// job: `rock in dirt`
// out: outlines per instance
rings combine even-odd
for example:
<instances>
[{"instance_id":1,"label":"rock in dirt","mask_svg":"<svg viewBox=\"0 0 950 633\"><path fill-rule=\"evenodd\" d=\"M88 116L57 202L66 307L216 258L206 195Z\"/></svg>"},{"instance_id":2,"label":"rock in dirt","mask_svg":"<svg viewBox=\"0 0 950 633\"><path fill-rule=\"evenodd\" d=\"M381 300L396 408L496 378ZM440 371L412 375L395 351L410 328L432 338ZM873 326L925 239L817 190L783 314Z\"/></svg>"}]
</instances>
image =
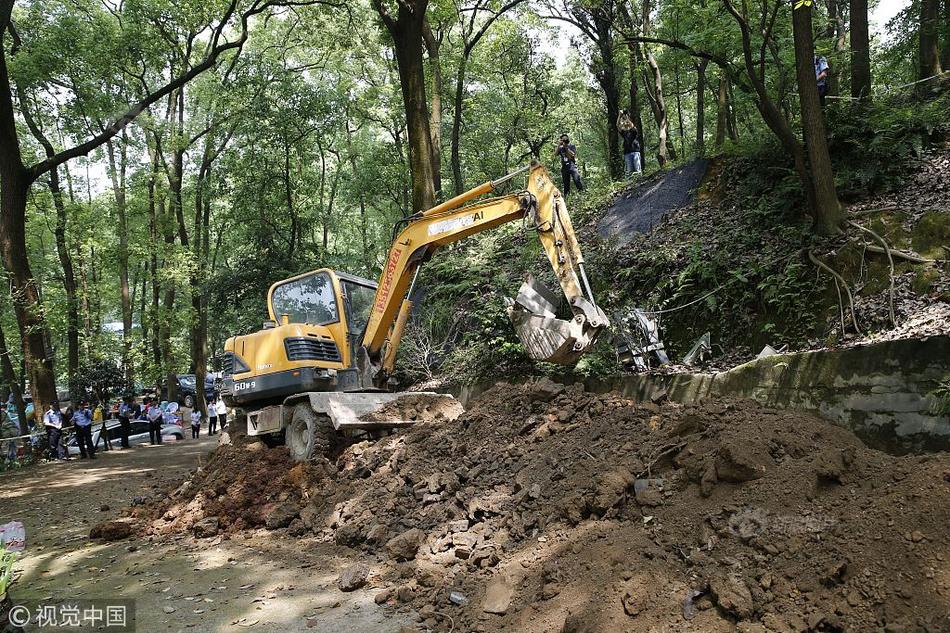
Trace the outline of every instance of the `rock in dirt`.
<instances>
[{"instance_id":1,"label":"rock in dirt","mask_svg":"<svg viewBox=\"0 0 950 633\"><path fill-rule=\"evenodd\" d=\"M219 521L217 517L208 517L196 522L192 529L193 533L196 538L210 538L216 536L219 530Z\"/></svg>"},{"instance_id":2,"label":"rock in dirt","mask_svg":"<svg viewBox=\"0 0 950 633\"><path fill-rule=\"evenodd\" d=\"M90 532L89 539L100 539L106 541L114 541L123 539L132 535L133 531L133 527L130 523L123 521L108 521L99 524L93 527Z\"/></svg>"},{"instance_id":3,"label":"rock in dirt","mask_svg":"<svg viewBox=\"0 0 950 633\"><path fill-rule=\"evenodd\" d=\"M747 619L753 614L754 608L751 592L743 580L734 574L730 574L717 577L710 581L710 589L713 598L721 609L741 619Z\"/></svg>"},{"instance_id":4,"label":"rock in dirt","mask_svg":"<svg viewBox=\"0 0 950 633\"><path fill-rule=\"evenodd\" d=\"M344 592L348 592L353 591L365 585L369 572L369 567L362 563L357 563L346 568L340 575L337 582L339 589Z\"/></svg>"},{"instance_id":5,"label":"rock in dirt","mask_svg":"<svg viewBox=\"0 0 950 633\"><path fill-rule=\"evenodd\" d=\"M285 502L278 505L266 516L265 524L268 529L277 529L287 527L299 514L299 509L296 503Z\"/></svg>"},{"instance_id":6,"label":"rock in dirt","mask_svg":"<svg viewBox=\"0 0 950 633\"><path fill-rule=\"evenodd\" d=\"M631 617L635 617L640 613L641 609L636 596L628 590L623 596L621 600L624 612Z\"/></svg>"},{"instance_id":7,"label":"rock in dirt","mask_svg":"<svg viewBox=\"0 0 950 633\"><path fill-rule=\"evenodd\" d=\"M386 544L386 550L392 557L398 560L410 560L414 558L425 539L425 534L419 529L413 528L389 540Z\"/></svg>"},{"instance_id":8,"label":"rock in dirt","mask_svg":"<svg viewBox=\"0 0 950 633\"><path fill-rule=\"evenodd\" d=\"M741 444L728 444L722 447L719 453L719 457L716 463L716 474L721 481L740 483L753 480L762 477L770 465L775 464L768 452L767 447L750 442Z\"/></svg>"},{"instance_id":9,"label":"rock in dirt","mask_svg":"<svg viewBox=\"0 0 950 633\"><path fill-rule=\"evenodd\" d=\"M545 377L529 383L526 386L528 397L531 401L544 402L549 402L565 391L564 385L559 384Z\"/></svg>"},{"instance_id":10,"label":"rock in dirt","mask_svg":"<svg viewBox=\"0 0 950 633\"><path fill-rule=\"evenodd\" d=\"M510 606L514 593L514 587L510 580L504 577L498 577L489 582L486 591L482 606L482 610L487 613L502 615L506 613Z\"/></svg>"}]
</instances>

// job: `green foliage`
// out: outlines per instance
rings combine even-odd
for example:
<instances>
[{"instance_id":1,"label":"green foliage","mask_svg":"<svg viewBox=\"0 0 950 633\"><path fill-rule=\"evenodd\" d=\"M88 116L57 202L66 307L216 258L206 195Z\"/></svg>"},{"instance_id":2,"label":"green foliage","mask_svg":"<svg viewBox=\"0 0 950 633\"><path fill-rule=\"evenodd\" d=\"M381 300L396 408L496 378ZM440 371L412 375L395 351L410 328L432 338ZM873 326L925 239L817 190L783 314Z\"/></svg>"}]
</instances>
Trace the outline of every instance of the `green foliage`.
<instances>
[{"instance_id":1,"label":"green foliage","mask_svg":"<svg viewBox=\"0 0 950 633\"><path fill-rule=\"evenodd\" d=\"M933 391L928 394L932 400L931 411L934 415L941 416L945 416L950 415L950 376L946 376Z\"/></svg>"},{"instance_id":2,"label":"green foliage","mask_svg":"<svg viewBox=\"0 0 950 633\"><path fill-rule=\"evenodd\" d=\"M106 403L116 397L130 396L135 394L135 387L127 383L122 370L116 362L109 360L93 361L82 367L80 372L75 376L70 384L69 390L74 405L80 401L86 401Z\"/></svg>"},{"instance_id":3,"label":"green foliage","mask_svg":"<svg viewBox=\"0 0 950 633\"><path fill-rule=\"evenodd\" d=\"M851 200L868 193L899 189L913 169L913 160L935 139L950 132L947 114L950 109L950 93L945 93L932 100L922 101L901 96L881 99L867 104L829 109L827 124L829 136L829 150L832 154L838 192L843 200Z\"/></svg>"}]
</instances>

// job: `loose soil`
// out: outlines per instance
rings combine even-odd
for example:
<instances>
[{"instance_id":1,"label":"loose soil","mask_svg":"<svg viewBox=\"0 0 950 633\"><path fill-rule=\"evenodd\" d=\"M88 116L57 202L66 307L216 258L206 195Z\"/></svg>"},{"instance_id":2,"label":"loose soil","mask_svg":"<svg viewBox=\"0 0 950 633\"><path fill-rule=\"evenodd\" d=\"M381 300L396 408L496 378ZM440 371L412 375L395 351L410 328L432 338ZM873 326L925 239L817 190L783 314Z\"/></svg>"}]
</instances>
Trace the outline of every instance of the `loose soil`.
<instances>
[{"instance_id":1,"label":"loose soil","mask_svg":"<svg viewBox=\"0 0 950 633\"><path fill-rule=\"evenodd\" d=\"M866 448L852 433L813 416L770 409L748 402L709 401L699 406L631 402L617 394L594 394L542 380L520 386L501 384L485 393L457 421L425 421L377 441L352 444L335 459L294 465L285 451L243 441L220 448L182 484L169 487L167 496L131 509L129 518L143 538L239 539L249 532L270 534L273 543L302 543L299 552L333 548L346 560L340 586L362 585L351 593L388 606L391 617L413 617L417 630L569 632L661 631L950 631L950 454L895 457Z\"/></svg>"},{"instance_id":2,"label":"loose soil","mask_svg":"<svg viewBox=\"0 0 950 633\"><path fill-rule=\"evenodd\" d=\"M228 633L243 632L397 633L410 619L379 607L366 592L340 593L336 578L349 563L351 550L311 539L292 539L266 529L245 529L233 537L226 534L200 539L186 532L130 537L129 526L141 527L127 516L130 502L133 510L154 502L178 486L217 447L218 435L197 440L138 447L123 451L100 452L98 460L44 464L0 475L0 524L14 519L25 522L28 547L15 566L15 581L10 591L14 603L29 605L74 599L134 598L139 632ZM90 539L90 532L101 524L100 539Z\"/></svg>"}]
</instances>

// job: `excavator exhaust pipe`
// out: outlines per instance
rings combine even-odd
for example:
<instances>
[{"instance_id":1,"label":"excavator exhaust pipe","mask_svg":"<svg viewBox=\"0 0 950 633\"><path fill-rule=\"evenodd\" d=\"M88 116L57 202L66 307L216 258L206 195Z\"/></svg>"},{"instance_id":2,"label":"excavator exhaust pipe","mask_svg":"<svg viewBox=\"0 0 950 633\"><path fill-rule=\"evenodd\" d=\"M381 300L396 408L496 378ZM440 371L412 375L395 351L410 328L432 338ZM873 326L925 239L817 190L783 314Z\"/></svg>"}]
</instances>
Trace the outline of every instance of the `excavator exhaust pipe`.
<instances>
[{"instance_id":1,"label":"excavator exhaust pipe","mask_svg":"<svg viewBox=\"0 0 950 633\"><path fill-rule=\"evenodd\" d=\"M574 297L572 308L575 316L569 320L556 318L557 297L549 289L529 275L514 299L507 298L507 312L528 355L532 360L568 365L574 364L593 346L600 331L609 325L607 318L597 306L581 297Z\"/></svg>"}]
</instances>

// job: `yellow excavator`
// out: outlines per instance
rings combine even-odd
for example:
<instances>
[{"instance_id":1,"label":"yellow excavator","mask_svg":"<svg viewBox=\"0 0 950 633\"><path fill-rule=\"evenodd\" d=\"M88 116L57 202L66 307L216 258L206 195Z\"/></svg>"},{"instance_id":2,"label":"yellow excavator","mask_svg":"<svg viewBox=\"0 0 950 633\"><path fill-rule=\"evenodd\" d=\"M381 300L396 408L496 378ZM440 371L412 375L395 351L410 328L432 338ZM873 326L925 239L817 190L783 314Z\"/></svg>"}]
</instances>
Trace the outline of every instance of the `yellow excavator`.
<instances>
[{"instance_id":1,"label":"yellow excavator","mask_svg":"<svg viewBox=\"0 0 950 633\"><path fill-rule=\"evenodd\" d=\"M246 417L247 432L270 445L286 442L294 459L302 461L333 450L343 436L359 432L378 432L413 422L378 414L385 410L399 411L393 403L402 394L386 392L398 349L412 309L411 297L421 267L440 247L515 220L524 220L537 234L573 314L570 319L556 318L557 297L529 276L514 299L508 299L507 311L528 354L532 359L570 365L591 349L599 333L609 326L609 320L595 302L584 268L584 261L563 197L542 165L535 162L519 170L483 184L430 209L399 221L379 282L324 268L274 283L268 293L269 319L257 333L229 338L225 344L226 363L222 394L227 404L238 409L236 424ZM527 188L516 193L474 201L526 172ZM451 399L449 395L412 393L414 398Z\"/></svg>"}]
</instances>

